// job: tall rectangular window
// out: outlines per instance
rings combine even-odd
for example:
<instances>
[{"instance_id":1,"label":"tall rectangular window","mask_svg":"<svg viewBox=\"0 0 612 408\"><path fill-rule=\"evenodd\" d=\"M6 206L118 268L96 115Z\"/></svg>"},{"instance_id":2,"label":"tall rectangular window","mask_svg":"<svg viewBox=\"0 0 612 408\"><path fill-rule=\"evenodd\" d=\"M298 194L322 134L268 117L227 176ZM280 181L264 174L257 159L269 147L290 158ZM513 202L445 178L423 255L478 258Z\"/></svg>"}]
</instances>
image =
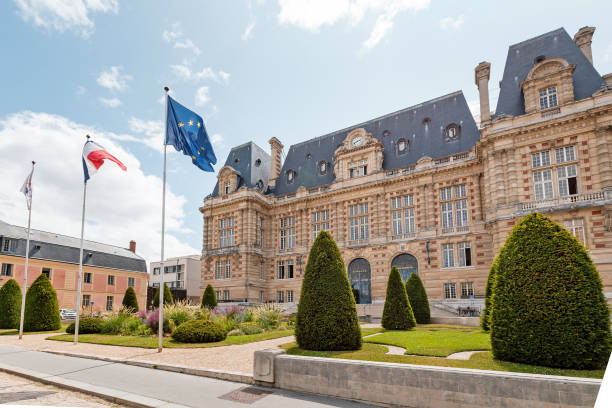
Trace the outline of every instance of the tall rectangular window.
<instances>
[{"instance_id":1,"label":"tall rectangular window","mask_svg":"<svg viewBox=\"0 0 612 408\"><path fill-rule=\"evenodd\" d=\"M294 302L294 299L293 290L287 290L287 302L290 303Z\"/></svg>"},{"instance_id":2,"label":"tall rectangular window","mask_svg":"<svg viewBox=\"0 0 612 408\"><path fill-rule=\"evenodd\" d=\"M294 248L295 244L295 217L291 216L292 217L281 218L280 223L280 249L287 249Z\"/></svg>"},{"instance_id":3,"label":"tall rectangular window","mask_svg":"<svg viewBox=\"0 0 612 408\"><path fill-rule=\"evenodd\" d=\"M408 195L391 198L391 207L393 211L391 215L392 223L392 235L396 237L400 237L404 234L411 234L415 232L414 215L414 199L413 194L408 194Z\"/></svg>"},{"instance_id":4,"label":"tall rectangular window","mask_svg":"<svg viewBox=\"0 0 612 408\"><path fill-rule=\"evenodd\" d=\"M259 267L259 278L260 280L264 280L264 262L260 262Z\"/></svg>"},{"instance_id":5,"label":"tall rectangular window","mask_svg":"<svg viewBox=\"0 0 612 408\"><path fill-rule=\"evenodd\" d=\"M106 299L106 311L112 311L113 309L113 303L114 299L113 296L107 296Z\"/></svg>"},{"instance_id":6,"label":"tall rectangular window","mask_svg":"<svg viewBox=\"0 0 612 408\"><path fill-rule=\"evenodd\" d=\"M582 244L586 246L585 234L584 229L583 223L583 219L572 219L564 222L564 227L570 231Z\"/></svg>"},{"instance_id":7,"label":"tall rectangular window","mask_svg":"<svg viewBox=\"0 0 612 408\"><path fill-rule=\"evenodd\" d=\"M225 265L225 279L230 279L231 275L231 265L230 260L226 260Z\"/></svg>"},{"instance_id":8,"label":"tall rectangular window","mask_svg":"<svg viewBox=\"0 0 612 408\"><path fill-rule=\"evenodd\" d=\"M259 302L262 303L264 302L264 293L263 291L259 291Z\"/></svg>"},{"instance_id":9,"label":"tall rectangular window","mask_svg":"<svg viewBox=\"0 0 612 408\"><path fill-rule=\"evenodd\" d=\"M83 275L83 283L91 284L92 282L92 273L86 272ZM158 270L160 269L158 268L157 268Z\"/></svg>"},{"instance_id":10,"label":"tall rectangular window","mask_svg":"<svg viewBox=\"0 0 612 408\"><path fill-rule=\"evenodd\" d=\"M219 280L223 279L223 265L222 261L217 261L216 264L216 273L215 277L218 281Z\"/></svg>"},{"instance_id":11,"label":"tall rectangular window","mask_svg":"<svg viewBox=\"0 0 612 408\"><path fill-rule=\"evenodd\" d=\"M228 290L224 290L223 293L223 300L225 301L229 301L230 299L230 291Z\"/></svg>"},{"instance_id":12,"label":"tall rectangular window","mask_svg":"<svg viewBox=\"0 0 612 408\"><path fill-rule=\"evenodd\" d=\"M474 295L473 282L462 282L461 285L461 297L464 298L472 298Z\"/></svg>"},{"instance_id":13,"label":"tall rectangular window","mask_svg":"<svg viewBox=\"0 0 612 408\"><path fill-rule=\"evenodd\" d=\"M455 200L456 199L463 198L467 197L466 185L465 184L461 184L454 187Z\"/></svg>"},{"instance_id":14,"label":"tall rectangular window","mask_svg":"<svg viewBox=\"0 0 612 408\"><path fill-rule=\"evenodd\" d=\"M293 260L287 260L287 278L289 279L293 279L294 277L294 264Z\"/></svg>"},{"instance_id":15,"label":"tall rectangular window","mask_svg":"<svg viewBox=\"0 0 612 408\"><path fill-rule=\"evenodd\" d=\"M534 186L535 196L536 200L550 199L554 197L553 185L552 178L552 172L551 168L546 170L538 171L533 172Z\"/></svg>"},{"instance_id":16,"label":"tall rectangular window","mask_svg":"<svg viewBox=\"0 0 612 408\"><path fill-rule=\"evenodd\" d=\"M215 291L216 297L216 299L221 300L222 298L222 292L220 290L216 290L218 291Z\"/></svg>"},{"instance_id":17,"label":"tall rectangular window","mask_svg":"<svg viewBox=\"0 0 612 408\"><path fill-rule=\"evenodd\" d=\"M313 240L315 240L320 231L329 231L329 210L324 210L320 211L312 212L311 224L312 226Z\"/></svg>"},{"instance_id":18,"label":"tall rectangular window","mask_svg":"<svg viewBox=\"0 0 612 408\"><path fill-rule=\"evenodd\" d=\"M284 291L280 290L282 291L277 291L277 302L280 303L284 303Z\"/></svg>"},{"instance_id":19,"label":"tall rectangular window","mask_svg":"<svg viewBox=\"0 0 612 408\"><path fill-rule=\"evenodd\" d=\"M454 251L453 244L442 244L443 265L443 268L454 267Z\"/></svg>"},{"instance_id":20,"label":"tall rectangular window","mask_svg":"<svg viewBox=\"0 0 612 408\"><path fill-rule=\"evenodd\" d=\"M3 238L2 247L3 251L6 252L15 252L16 248L16 245L17 241L13 239L5 238Z\"/></svg>"},{"instance_id":21,"label":"tall rectangular window","mask_svg":"<svg viewBox=\"0 0 612 408\"><path fill-rule=\"evenodd\" d=\"M227 218L224 218L219 221L219 248L223 248L236 245L235 244L234 240L235 232L234 228L235 224L235 220L232 216Z\"/></svg>"},{"instance_id":22,"label":"tall rectangular window","mask_svg":"<svg viewBox=\"0 0 612 408\"><path fill-rule=\"evenodd\" d=\"M576 160L574 146L565 146L567 147L563 147L555 149L556 162L558 163L562 163Z\"/></svg>"},{"instance_id":23,"label":"tall rectangular window","mask_svg":"<svg viewBox=\"0 0 612 408\"><path fill-rule=\"evenodd\" d=\"M457 297L456 292L456 284L454 283L445 283L444 286L444 295L446 299L454 299Z\"/></svg>"},{"instance_id":24,"label":"tall rectangular window","mask_svg":"<svg viewBox=\"0 0 612 408\"><path fill-rule=\"evenodd\" d=\"M576 165L568 165L570 166L558 167L557 169L559 196L565 196L578 194L577 181L577 174Z\"/></svg>"},{"instance_id":25,"label":"tall rectangular window","mask_svg":"<svg viewBox=\"0 0 612 408\"><path fill-rule=\"evenodd\" d=\"M442 226L444 229L448 229L453 227L453 215L452 202L443 202L445 203L441 203L442 217Z\"/></svg>"},{"instance_id":26,"label":"tall rectangular window","mask_svg":"<svg viewBox=\"0 0 612 408\"><path fill-rule=\"evenodd\" d=\"M10 264L3 263L2 266L1 272L1 276L5 276L12 277L13 275L13 266L14 265Z\"/></svg>"},{"instance_id":27,"label":"tall rectangular window","mask_svg":"<svg viewBox=\"0 0 612 408\"><path fill-rule=\"evenodd\" d=\"M540 152L532 153L532 168L535 168L548 166L551 164L550 157L550 152L548 151L544 151Z\"/></svg>"},{"instance_id":28,"label":"tall rectangular window","mask_svg":"<svg viewBox=\"0 0 612 408\"><path fill-rule=\"evenodd\" d=\"M265 219L261 218L259 220L259 247L262 248L264 247L264 220Z\"/></svg>"},{"instance_id":29,"label":"tall rectangular window","mask_svg":"<svg viewBox=\"0 0 612 408\"><path fill-rule=\"evenodd\" d=\"M458 254L459 266L471 266L472 264L471 247L471 243L468 241L464 242L462 242L458 243Z\"/></svg>"},{"instance_id":30,"label":"tall rectangular window","mask_svg":"<svg viewBox=\"0 0 612 408\"><path fill-rule=\"evenodd\" d=\"M108 275L107 280L107 284L112 286L113 285L115 284L115 279L114 275Z\"/></svg>"},{"instance_id":31,"label":"tall rectangular window","mask_svg":"<svg viewBox=\"0 0 612 408\"><path fill-rule=\"evenodd\" d=\"M404 211L404 225L405 229L404 230L405 234L411 234L415 233L415 223L414 212L414 208L410 208L405 210Z\"/></svg>"},{"instance_id":32,"label":"tall rectangular window","mask_svg":"<svg viewBox=\"0 0 612 408\"><path fill-rule=\"evenodd\" d=\"M285 268L284 261L278 261L277 264L278 271L277 274L277 279L285 279Z\"/></svg>"},{"instance_id":33,"label":"tall rectangular window","mask_svg":"<svg viewBox=\"0 0 612 408\"><path fill-rule=\"evenodd\" d=\"M90 305L90 295L88 294L84 294L82 298L82 307L89 307Z\"/></svg>"},{"instance_id":34,"label":"tall rectangular window","mask_svg":"<svg viewBox=\"0 0 612 408\"><path fill-rule=\"evenodd\" d=\"M403 211L399 210L401 211L394 211L392 214L392 227L393 235L397 236L402 235L402 215Z\"/></svg>"},{"instance_id":35,"label":"tall rectangular window","mask_svg":"<svg viewBox=\"0 0 612 408\"><path fill-rule=\"evenodd\" d=\"M157 267L153 268L153 275L159 275L160 273L160 267Z\"/></svg>"},{"instance_id":36,"label":"tall rectangular window","mask_svg":"<svg viewBox=\"0 0 612 408\"><path fill-rule=\"evenodd\" d=\"M552 86L539 91L539 100L541 109L545 109L551 107L557 106L558 102L557 101L557 90L556 86Z\"/></svg>"},{"instance_id":37,"label":"tall rectangular window","mask_svg":"<svg viewBox=\"0 0 612 408\"><path fill-rule=\"evenodd\" d=\"M468 217L467 200L463 199L464 200L459 200L455 202L456 218L456 225L457 227L468 226Z\"/></svg>"},{"instance_id":38,"label":"tall rectangular window","mask_svg":"<svg viewBox=\"0 0 612 408\"><path fill-rule=\"evenodd\" d=\"M440 201L448 201L452 199L452 191L451 187L444 187L440 189Z\"/></svg>"},{"instance_id":39,"label":"tall rectangular window","mask_svg":"<svg viewBox=\"0 0 612 408\"><path fill-rule=\"evenodd\" d=\"M134 288L135 286L135 278L133 277L128 277L128 286Z\"/></svg>"},{"instance_id":40,"label":"tall rectangular window","mask_svg":"<svg viewBox=\"0 0 612 408\"><path fill-rule=\"evenodd\" d=\"M225 182L224 185L224 192L226 195L230 193L230 182Z\"/></svg>"},{"instance_id":41,"label":"tall rectangular window","mask_svg":"<svg viewBox=\"0 0 612 408\"><path fill-rule=\"evenodd\" d=\"M362 204L349 205L349 234L351 240L364 240L369 238L369 219L368 212L369 210L368 203L360 203Z\"/></svg>"},{"instance_id":42,"label":"tall rectangular window","mask_svg":"<svg viewBox=\"0 0 612 408\"><path fill-rule=\"evenodd\" d=\"M49 268L42 268L42 274L46 275L49 280L51 279L51 269Z\"/></svg>"}]
</instances>

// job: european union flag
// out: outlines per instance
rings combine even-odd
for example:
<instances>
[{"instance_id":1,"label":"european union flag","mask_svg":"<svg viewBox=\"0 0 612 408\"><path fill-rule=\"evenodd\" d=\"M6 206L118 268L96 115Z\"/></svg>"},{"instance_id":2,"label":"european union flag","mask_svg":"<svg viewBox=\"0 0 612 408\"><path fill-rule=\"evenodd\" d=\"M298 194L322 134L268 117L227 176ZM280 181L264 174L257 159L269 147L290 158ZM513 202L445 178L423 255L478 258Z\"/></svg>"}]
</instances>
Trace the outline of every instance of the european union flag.
<instances>
[{"instance_id":1,"label":"european union flag","mask_svg":"<svg viewBox=\"0 0 612 408\"><path fill-rule=\"evenodd\" d=\"M168 100L167 107L167 128L165 142L166 145L173 145L177 151L181 151L192 158L193 164L205 171L214 172L212 165L216 164L217 160L215 155L202 118L192 111L186 108L174 100L169 96L167 96Z\"/></svg>"}]
</instances>

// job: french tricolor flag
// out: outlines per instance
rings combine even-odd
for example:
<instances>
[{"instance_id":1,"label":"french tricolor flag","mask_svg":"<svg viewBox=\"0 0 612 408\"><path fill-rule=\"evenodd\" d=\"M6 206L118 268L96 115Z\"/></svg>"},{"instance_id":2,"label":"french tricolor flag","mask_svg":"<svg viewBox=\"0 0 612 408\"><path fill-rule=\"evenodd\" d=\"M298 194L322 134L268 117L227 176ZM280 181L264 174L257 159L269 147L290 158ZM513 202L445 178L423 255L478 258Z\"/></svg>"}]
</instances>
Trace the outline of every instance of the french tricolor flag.
<instances>
[{"instance_id":1,"label":"french tricolor flag","mask_svg":"<svg viewBox=\"0 0 612 408\"><path fill-rule=\"evenodd\" d=\"M102 165L105 159L108 159L116 163L122 170L126 171L127 169L125 165L116 158L110 154L101 146L90 140L88 140L84 145L82 158L83 164L85 182L87 182L91 176L95 174Z\"/></svg>"}]
</instances>

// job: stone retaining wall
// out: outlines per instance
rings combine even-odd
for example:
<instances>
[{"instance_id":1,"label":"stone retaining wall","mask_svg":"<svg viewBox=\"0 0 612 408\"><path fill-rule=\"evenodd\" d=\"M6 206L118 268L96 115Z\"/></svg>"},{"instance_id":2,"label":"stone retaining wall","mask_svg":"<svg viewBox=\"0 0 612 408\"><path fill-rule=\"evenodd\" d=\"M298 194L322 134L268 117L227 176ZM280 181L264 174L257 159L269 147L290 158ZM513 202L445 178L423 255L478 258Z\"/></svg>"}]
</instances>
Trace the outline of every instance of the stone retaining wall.
<instances>
[{"instance_id":1,"label":"stone retaining wall","mask_svg":"<svg viewBox=\"0 0 612 408\"><path fill-rule=\"evenodd\" d=\"M324 395L378 404L425 408L494 407L549 408L579 408L593 407L602 380L453 368L359 361L285 355L283 350L262 350L255 353L254 380L258 383L283 389Z\"/></svg>"}]
</instances>

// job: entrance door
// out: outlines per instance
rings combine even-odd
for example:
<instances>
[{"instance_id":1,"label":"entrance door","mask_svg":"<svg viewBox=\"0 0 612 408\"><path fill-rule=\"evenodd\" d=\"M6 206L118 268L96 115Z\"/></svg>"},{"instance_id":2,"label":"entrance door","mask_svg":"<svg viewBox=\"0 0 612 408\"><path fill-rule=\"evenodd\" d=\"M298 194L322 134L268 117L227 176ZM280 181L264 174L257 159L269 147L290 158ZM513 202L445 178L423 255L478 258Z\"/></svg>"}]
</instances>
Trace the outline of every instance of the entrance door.
<instances>
[{"instance_id":1,"label":"entrance door","mask_svg":"<svg viewBox=\"0 0 612 408\"><path fill-rule=\"evenodd\" d=\"M391 266L393 267L397 267L401 275L404 282L406 282L410 276L414 273L418 273L418 264L417 260L413 255L407 254L400 254L393 259Z\"/></svg>"},{"instance_id":2,"label":"entrance door","mask_svg":"<svg viewBox=\"0 0 612 408\"><path fill-rule=\"evenodd\" d=\"M367 304L371 303L371 278L370 263L365 259L359 258L352 261L349 265L348 272L350 283L354 293L357 302L363 304Z\"/></svg>"}]
</instances>

